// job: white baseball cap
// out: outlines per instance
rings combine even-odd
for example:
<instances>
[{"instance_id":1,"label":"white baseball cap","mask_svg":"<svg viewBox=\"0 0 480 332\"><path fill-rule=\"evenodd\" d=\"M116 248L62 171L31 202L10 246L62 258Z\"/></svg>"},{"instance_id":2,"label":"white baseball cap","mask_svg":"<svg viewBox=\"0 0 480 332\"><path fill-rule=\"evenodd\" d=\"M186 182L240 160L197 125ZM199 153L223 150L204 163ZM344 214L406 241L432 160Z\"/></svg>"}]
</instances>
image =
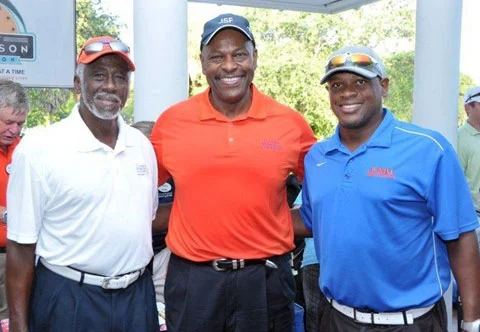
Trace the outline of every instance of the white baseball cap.
<instances>
[{"instance_id":1,"label":"white baseball cap","mask_svg":"<svg viewBox=\"0 0 480 332\"><path fill-rule=\"evenodd\" d=\"M468 104L472 102L479 102L480 104L480 86L476 86L471 88L465 93L464 98L464 104Z\"/></svg>"}]
</instances>

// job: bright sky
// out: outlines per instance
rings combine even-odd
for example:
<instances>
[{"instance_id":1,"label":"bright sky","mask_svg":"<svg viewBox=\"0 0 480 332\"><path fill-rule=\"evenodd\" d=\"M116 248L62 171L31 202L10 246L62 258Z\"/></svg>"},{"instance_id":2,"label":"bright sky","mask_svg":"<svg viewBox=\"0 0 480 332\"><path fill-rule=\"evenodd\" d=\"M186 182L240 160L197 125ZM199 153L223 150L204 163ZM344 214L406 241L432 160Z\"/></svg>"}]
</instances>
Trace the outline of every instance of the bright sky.
<instances>
[{"instance_id":1,"label":"bright sky","mask_svg":"<svg viewBox=\"0 0 480 332\"><path fill-rule=\"evenodd\" d=\"M463 13L460 62L460 68L461 72L469 75L473 78L475 84L480 85L480 44L478 41L478 31L480 31L480 0L463 0ZM120 22L126 24L126 28L121 31L121 38L133 48L133 0L102 0L103 7L111 13L119 16ZM225 6L219 6L211 4L190 3L188 4L190 20L192 20L204 22L217 14L234 10L239 7Z\"/></svg>"}]
</instances>

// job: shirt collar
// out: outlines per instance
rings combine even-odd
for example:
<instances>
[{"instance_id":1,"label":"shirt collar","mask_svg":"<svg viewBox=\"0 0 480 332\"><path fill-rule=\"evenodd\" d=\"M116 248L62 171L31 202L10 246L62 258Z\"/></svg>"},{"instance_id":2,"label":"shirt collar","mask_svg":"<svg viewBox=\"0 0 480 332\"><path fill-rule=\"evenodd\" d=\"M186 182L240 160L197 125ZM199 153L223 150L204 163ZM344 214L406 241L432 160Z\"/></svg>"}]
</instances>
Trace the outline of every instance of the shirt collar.
<instances>
[{"instance_id":1,"label":"shirt collar","mask_svg":"<svg viewBox=\"0 0 480 332\"><path fill-rule=\"evenodd\" d=\"M469 124L467 120L464 124L465 129L468 134L472 136L480 135L480 131L479 131L475 128L470 124L470 122Z\"/></svg>"},{"instance_id":2,"label":"shirt collar","mask_svg":"<svg viewBox=\"0 0 480 332\"><path fill-rule=\"evenodd\" d=\"M4 156L8 156L12 154L13 152L13 151L20 141L20 138L16 138L13 142L13 143L8 146L7 147L7 151L5 151L2 149L0 149L0 153L4 155Z\"/></svg>"},{"instance_id":3,"label":"shirt collar","mask_svg":"<svg viewBox=\"0 0 480 332\"><path fill-rule=\"evenodd\" d=\"M76 147L79 152L88 152L98 150L98 149L111 150L107 145L101 142L94 136L81 117L79 111L79 104L75 104L71 113L65 120L69 122L74 139ZM117 118L119 129L117 140L114 151L116 152L120 152L124 150L128 147L134 146L134 140L128 132L128 126L124 121L120 114Z\"/></svg>"},{"instance_id":4,"label":"shirt collar","mask_svg":"<svg viewBox=\"0 0 480 332\"><path fill-rule=\"evenodd\" d=\"M199 96L200 100L199 117L201 121L205 120L214 119L220 121L234 121L243 120L247 118L251 118L262 119L266 118L266 113L265 104L264 100L265 96L261 94L254 84L252 82L251 86L252 94L252 101L251 105L249 109L246 113L242 114L237 117L233 119L229 119L223 114L215 109L212 105L209 98L209 94L211 90L210 87Z\"/></svg>"},{"instance_id":5,"label":"shirt collar","mask_svg":"<svg viewBox=\"0 0 480 332\"><path fill-rule=\"evenodd\" d=\"M388 147L391 145L393 129L394 129L396 121L391 111L386 108L383 108L384 116L379 126L365 144L366 147ZM348 151L344 146L340 139L339 125L337 125L334 135L325 141L325 148L327 153L336 150Z\"/></svg>"}]
</instances>

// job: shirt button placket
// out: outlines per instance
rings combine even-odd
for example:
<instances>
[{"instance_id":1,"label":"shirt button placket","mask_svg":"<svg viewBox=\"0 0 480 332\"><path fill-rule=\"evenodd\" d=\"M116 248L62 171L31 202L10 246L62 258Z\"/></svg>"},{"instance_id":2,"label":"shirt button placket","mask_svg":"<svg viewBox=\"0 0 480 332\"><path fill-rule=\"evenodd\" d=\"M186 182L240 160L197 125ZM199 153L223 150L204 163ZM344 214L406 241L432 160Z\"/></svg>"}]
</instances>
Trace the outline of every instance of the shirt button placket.
<instances>
[{"instance_id":1,"label":"shirt button placket","mask_svg":"<svg viewBox=\"0 0 480 332\"><path fill-rule=\"evenodd\" d=\"M349 182L351 181L352 173L352 167L353 159L349 159L347 162L345 169L344 176L345 181Z\"/></svg>"}]
</instances>

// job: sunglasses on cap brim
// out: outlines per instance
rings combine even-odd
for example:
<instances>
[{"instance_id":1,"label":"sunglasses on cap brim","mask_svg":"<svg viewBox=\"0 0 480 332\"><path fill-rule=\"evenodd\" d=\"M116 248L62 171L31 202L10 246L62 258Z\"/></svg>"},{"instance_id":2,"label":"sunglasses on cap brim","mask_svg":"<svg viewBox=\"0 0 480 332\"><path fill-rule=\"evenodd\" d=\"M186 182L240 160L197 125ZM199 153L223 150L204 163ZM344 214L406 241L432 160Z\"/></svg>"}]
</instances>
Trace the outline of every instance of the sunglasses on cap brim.
<instances>
[{"instance_id":1,"label":"sunglasses on cap brim","mask_svg":"<svg viewBox=\"0 0 480 332\"><path fill-rule=\"evenodd\" d=\"M329 60L326 67L326 72L333 69L342 67L347 65L354 66L367 69L376 68L376 71L380 73L377 61L370 56L366 54L360 53L345 53L347 54L342 54L331 57Z\"/></svg>"},{"instance_id":2,"label":"sunglasses on cap brim","mask_svg":"<svg viewBox=\"0 0 480 332\"><path fill-rule=\"evenodd\" d=\"M128 54L130 52L130 48L124 43L118 40L106 40L104 41L99 41L91 43L87 45L83 48L84 53L88 55L89 55L101 52L105 49L105 45L110 45L109 46L113 51L117 51Z\"/></svg>"}]
</instances>

